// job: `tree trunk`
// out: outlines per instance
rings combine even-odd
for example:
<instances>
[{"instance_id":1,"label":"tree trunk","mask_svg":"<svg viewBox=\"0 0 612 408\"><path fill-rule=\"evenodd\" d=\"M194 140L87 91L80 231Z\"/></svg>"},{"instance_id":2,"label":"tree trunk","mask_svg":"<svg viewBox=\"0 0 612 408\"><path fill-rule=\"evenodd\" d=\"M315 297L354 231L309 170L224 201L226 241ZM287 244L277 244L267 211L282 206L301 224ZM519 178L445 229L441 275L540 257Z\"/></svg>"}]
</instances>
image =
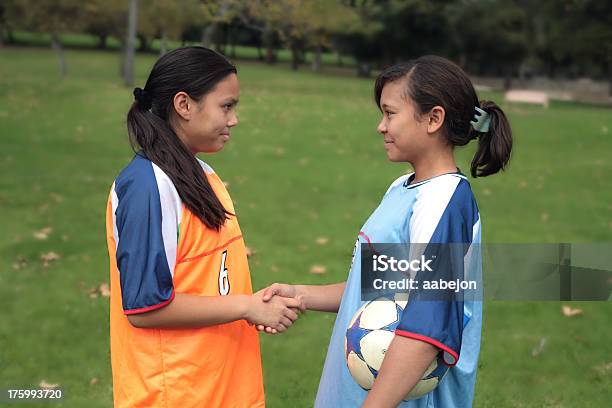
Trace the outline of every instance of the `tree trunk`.
<instances>
[{"instance_id":1,"label":"tree trunk","mask_svg":"<svg viewBox=\"0 0 612 408\"><path fill-rule=\"evenodd\" d=\"M98 43L97 48L100 49L106 49L107 43L107 39L108 35L106 34L99 34L98 37Z\"/></svg>"},{"instance_id":2,"label":"tree trunk","mask_svg":"<svg viewBox=\"0 0 612 408\"><path fill-rule=\"evenodd\" d=\"M277 59L274 47L272 45L268 45L266 49L266 62L269 64L273 64L275 63Z\"/></svg>"},{"instance_id":3,"label":"tree trunk","mask_svg":"<svg viewBox=\"0 0 612 408\"><path fill-rule=\"evenodd\" d=\"M317 72L320 71L321 67L321 51L322 53L321 47L318 43L315 47L312 62L312 70Z\"/></svg>"},{"instance_id":4,"label":"tree trunk","mask_svg":"<svg viewBox=\"0 0 612 408\"><path fill-rule=\"evenodd\" d=\"M139 43L138 51L142 52L146 52L150 51L151 47L151 43L147 37L143 34L138 33L137 32L136 37L137 39L138 37Z\"/></svg>"},{"instance_id":5,"label":"tree trunk","mask_svg":"<svg viewBox=\"0 0 612 408\"><path fill-rule=\"evenodd\" d=\"M512 75L510 70L508 69L506 69L504 79L504 90L507 91L511 89L512 83Z\"/></svg>"},{"instance_id":6,"label":"tree trunk","mask_svg":"<svg viewBox=\"0 0 612 408\"><path fill-rule=\"evenodd\" d=\"M201 42L204 47L210 48L215 27L215 23L211 23L211 24L203 28L202 31Z\"/></svg>"},{"instance_id":7,"label":"tree trunk","mask_svg":"<svg viewBox=\"0 0 612 408\"><path fill-rule=\"evenodd\" d=\"M361 61L363 62L358 62L357 67L357 73L359 77L366 77L364 78L370 77L371 71L371 65L367 62L365 62Z\"/></svg>"},{"instance_id":8,"label":"tree trunk","mask_svg":"<svg viewBox=\"0 0 612 408\"><path fill-rule=\"evenodd\" d=\"M125 55L126 53L125 38L121 39L120 38L119 51L119 69L118 73L121 78L124 78L125 72Z\"/></svg>"},{"instance_id":9,"label":"tree trunk","mask_svg":"<svg viewBox=\"0 0 612 408\"><path fill-rule=\"evenodd\" d=\"M467 62L467 57L465 52L461 52L459 56L459 66L463 68L465 71Z\"/></svg>"},{"instance_id":10,"label":"tree trunk","mask_svg":"<svg viewBox=\"0 0 612 408\"><path fill-rule=\"evenodd\" d=\"M161 31L160 44L160 56L163 56L167 51L167 33L166 29L162 29Z\"/></svg>"},{"instance_id":11,"label":"tree trunk","mask_svg":"<svg viewBox=\"0 0 612 408\"><path fill-rule=\"evenodd\" d=\"M211 47L212 39L215 30L217 25L217 21L222 20L226 13L229 7L228 1L222 1L221 5L215 17L216 17L214 21L209 25L202 30L202 39L201 41L203 46L209 48Z\"/></svg>"},{"instance_id":12,"label":"tree trunk","mask_svg":"<svg viewBox=\"0 0 612 408\"><path fill-rule=\"evenodd\" d=\"M127 34L126 41L124 72L124 84L129 87L133 86L134 82L134 67L135 45L137 25L138 5L138 0L130 0L129 5Z\"/></svg>"},{"instance_id":13,"label":"tree trunk","mask_svg":"<svg viewBox=\"0 0 612 408\"><path fill-rule=\"evenodd\" d=\"M261 48L261 46L259 43L257 46L257 53L258 57L257 57L259 61L261 61L263 60L263 56Z\"/></svg>"},{"instance_id":14,"label":"tree trunk","mask_svg":"<svg viewBox=\"0 0 612 408\"><path fill-rule=\"evenodd\" d=\"M54 32L51 34L52 48L58 54L59 64L60 73L62 77L65 77L67 73L67 67L63 50L59 36L57 32Z\"/></svg>"},{"instance_id":15,"label":"tree trunk","mask_svg":"<svg viewBox=\"0 0 612 408\"><path fill-rule=\"evenodd\" d=\"M262 39L264 43L266 50L265 62L269 64L272 64L276 62L276 57L274 47L274 35L272 29L266 28L262 34Z\"/></svg>"},{"instance_id":16,"label":"tree trunk","mask_svg":"<svg viewBox=\"0 0 612 408\"><path fill-rule=\"evenodd\" d=\"M298 70L300 61L299 49L293 45L291 47L291 55L292 57L291 62L291 66L293 70Z\"/></svg>"},{"instance_id":17,"label":"tree trunk","mask_svg":"<svg viewBox=\"0 0 612 408\"><path fill-rule=\"evenodd\" d=\"M612 100L612 60L608 60L607 68L608 74L609 87L608 91L608 95Z\"/></svg>"},{"instance_id":18,"label":"tree trunk","mask_svg":"<svg viewBox=\"0 0 612 408\"><path fill-rule=\"evenodd\" d=\"M230 44L230 54L231 58L235 58L236 56L236 52L235 48L236 44L236 35L235 30L232 25L229 25L228 29L229 31L228 35L228 39Z\"/></svg>"},{"instance_id":19,"label":"tree trunk","mask_svg":"<svg viewBox=\"0 0 612 408\"><path fill-rule=\"evenodd\" d=\"M336 50L336 54L337 64L339 67L343 67L344 66L342 58L342 56L339 50Z\"/></svg>"}]
</instances>

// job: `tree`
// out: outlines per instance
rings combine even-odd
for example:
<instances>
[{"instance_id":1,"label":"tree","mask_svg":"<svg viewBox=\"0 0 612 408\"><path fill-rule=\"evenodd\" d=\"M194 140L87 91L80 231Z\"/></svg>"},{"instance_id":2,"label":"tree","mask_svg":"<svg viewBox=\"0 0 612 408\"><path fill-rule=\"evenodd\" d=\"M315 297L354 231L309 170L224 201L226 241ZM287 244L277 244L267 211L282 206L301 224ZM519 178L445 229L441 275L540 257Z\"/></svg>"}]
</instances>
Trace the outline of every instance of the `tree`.
<instances>
[{"instance_id":1,"label":"tree","mask_svg":"<svg viewBox=\"0 0 612 408\"><path fill-rule=\"evenodd\" d=\"M84 11L84 31L91 34L98 36L99 42L98 47L105 48L107 37L113 37L118 40L120 48L119 54L118 74L123 79L125 72L125 63L128 15L128 3L124 0L89 0L83 5Z\"/></svg>"},{"instance_id":2,"label":"tree","mask_svg":"<svg viewBox=\"0 0 612 408\"><path fill-rule=\"evenodd\" d=\"M275 47L277 38L274 26L278 18L279 13L273 2L265 0L232 0L231 5L234 8L236 17L241 21L244 26L260 33L261 40L266 50L265 57L265 61L270 64L276 62L276 56ZM270 10L271 6L274 9Z\"/></svg>"},{"instance_id":3,"label":"tree","mask_svg":"<svg viewBox=\"0 0 612 408\"><path fill-rule=\"evenodd\" d=\"M374 0L354 0L346 3L346 6L352 9L356 19L352 24L348 24L339 32L334 35L334 42L339 50L347 53L353 56L357 62L357 75L364 77L369 77L373 63L380 60L382 56L381 48L378 42L378 37L384 28L381 20L381 16L383 12L383 5L380 1Z\"/></svg>"},{"instance_id":4,"label":"tree","mask_svg":"<svg viewBox=\"0 0 612 408\"><path fill-rule=\"evenodd\" d=\"M206 8L197 0L148 0L141 8L138 24L141 41L141 44L153 38L159 36L160 40L160 54L163 55L168 51L168 39L179 39L184 30L196 21L200 21L206 17Z\"/></svg>"},{"instance_id":5,"label":"tree","mask_svg":"<svg viewBox=\"0 0 612 408\"><path fill-rule=\"evenodd\" d=\"M547 1L545 10L555 17L555 24L549 27L547 34L550 43L555 52L554 56L558 60L562 58L579 69L582 73L586 73L590 76L599 75L606 77L609 83L608 95L612 98L612 3L605 0L574 0L565 2L563 8L555 7L552 1Z\"/></svg>"},{"instance_id":6,"label":"tree","mask_svg":"<svg viewBox=\"0 0 612 408\"><path fill-rule=\"evenodd\" d=\"M135 44L137 27L138 13L138 0L130 0L127 23L127 32L125 52L125 64L124 66L125 70L123 76L125 85L129 87L133 86L134 82L134 64Z\"/></svg>"},{"instance_id":7,"label":"tree","mask_svg":"<svg viewBox=\"0 0 612 408\"><path fill-rule=\"evenodd\" d=\"M60 37L62 33L79 31L83 24L83 19L84 12L81 2L77 0L13 0L4 4L7 19L14 22L22 28L38 32L46 33L50 35L52 48L58 56L60 74L64 77L67 73L68 69Z\"/></svg>"},{"instance_id":8,"label":"tree","mask_svg":"<svg viewBox=\"0 0 612 408\"><path fill-rule=\"evenodd\" d=\"M231 6L235 10L235 14L246 27L260 32L267 51L265 59L269 62L273 62L273 45L276 36L291 52L292 58L291 63L293 70L298 68L303 59L303 54L306 48L314 48L313 69L318 70L320 66L320 58L322 49L331 45L331 35L342 30L348 25L354 25L358 19L357 15L341 1L319 0L258 0L252 1L242 0L233 0Z\"/></svg>"},{"instance_id":9,"label":"tree","mask_svg":"<svg viewBox=\"0 0 612 408\"><path fill-rule=\"evenodd\" d=\"M450 5L446 10L452 35L450 38L454 47L451 51L458 55L459 63L469 71L484 74L504 75L504 86L507 90L511 85L511 78L528 55L527 12L514 0L463 0Z\"/></svg>"}]
</instances>

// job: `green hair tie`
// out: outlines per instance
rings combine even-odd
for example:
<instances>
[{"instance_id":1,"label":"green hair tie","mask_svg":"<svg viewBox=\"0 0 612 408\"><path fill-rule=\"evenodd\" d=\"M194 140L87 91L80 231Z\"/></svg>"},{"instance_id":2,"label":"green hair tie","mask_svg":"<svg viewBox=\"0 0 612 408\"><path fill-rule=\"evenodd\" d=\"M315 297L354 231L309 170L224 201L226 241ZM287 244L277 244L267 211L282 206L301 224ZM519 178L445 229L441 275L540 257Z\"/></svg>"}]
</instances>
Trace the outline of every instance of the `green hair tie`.
<instances>
[{"instance_id":1,"label":"green hair tie","mask_svg":"<svg viewBox=\"0 0 612 408\"><path fill-rule=\"evenodd\" d=\"M490 126L490 117L489 113L478 107L475 107L476 112L473 119L470 122L475 131L482 133L488 133Z\"/></svg>"}]
</instances>

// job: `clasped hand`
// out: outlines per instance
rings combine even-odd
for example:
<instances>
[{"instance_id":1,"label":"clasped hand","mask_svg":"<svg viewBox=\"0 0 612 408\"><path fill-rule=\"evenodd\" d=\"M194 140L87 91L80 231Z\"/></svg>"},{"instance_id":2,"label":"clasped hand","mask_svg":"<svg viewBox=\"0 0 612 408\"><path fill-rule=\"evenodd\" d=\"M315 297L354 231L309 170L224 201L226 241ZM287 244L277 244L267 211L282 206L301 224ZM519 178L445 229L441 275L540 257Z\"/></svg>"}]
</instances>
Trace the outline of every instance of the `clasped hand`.
<instances>
[{"instance_id":1,"label":"clasped hand","mask_svg":"<svg viewBox=\"0 0 612 408\"><path fill-rule=\"evenodd\" d=\"M254 300L250 315L246 320L255 325L258 331L263 331L269 334L275 334L284 332L298 319L299 315L306 310L302 297L298 295L297 291L294 285L274 283L266 288L262 289L253 295Z\"/></svg>"}]
</instances>

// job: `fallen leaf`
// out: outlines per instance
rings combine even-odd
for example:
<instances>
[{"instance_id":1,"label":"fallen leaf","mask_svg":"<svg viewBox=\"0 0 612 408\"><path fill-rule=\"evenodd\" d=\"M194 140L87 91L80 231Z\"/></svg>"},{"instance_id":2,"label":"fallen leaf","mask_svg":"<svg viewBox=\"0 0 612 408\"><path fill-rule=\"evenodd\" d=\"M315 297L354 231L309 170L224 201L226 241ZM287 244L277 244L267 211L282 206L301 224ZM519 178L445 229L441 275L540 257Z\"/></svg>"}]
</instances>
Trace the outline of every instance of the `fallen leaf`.
<instances>
[{"instance_id":1,"label":"fallen leaf","mask_svg":"<svg viewBox=\"0 0 612 408\"><path fill-rule=\"evenodd\" d=\"M95 299L99 297L98 289L94 287L93 287L89 289L88 292L90 299Z\"/></svg>"},{"instance_id":2,"label":"fallen leaf","mask_svg":"<svg viewBox=\"0 0 612 408\"><path fill-rule=\"evenodd\" d=\"M270 268L271 271L274 272L278 272L279 270L279 269L276 265L272 265Z\"/></svg>"},{"instance_id":3,"label":"fallen leaf","mask_svg":"<svg viewBox=\"0 0 612 408\"><path fill-rule=\"evenodd\" d=\"M321 265L313 265L310 269L310 273L318 275L325 274L326 272L326 267Z\"/></svg>"},{"instance_id":4,"label":"fallen leaf","mask_svg":"<svg viewBox=\"0 0 612 408\"><path fill-rule=\"evenodd\" d=\"M42 229L33 233L34 238L38 240L44 240L48 239L49 235L52 233L53 229L50 227L46 227Z\"/></svg>"},{"instance_id":5,"label":"fallen leaf","mask_svg":"<svg viewBox=\"0 0 612 408\"><path fill-rule=\"evenodd\" d=\"M247 258L250 257L256 253L256 251L247 246L245 247Z\"/></svg>"},{"instance_id":6,"label":"fallen leaf","mask_svg":"<svg viewBox=\"0 0 612 408\"><path fill-rule=\"evenodd\" d=\"M578 308L572 308L571 306L567 305L563 305L562 307L562 311L565 317L571 317L583 314L583 310Z\"/></svg>"},{"instance_id":7,"label":"fallen leaf","mask_svg":"<svg viewBox=\"0 0 612 408\"><path fill-rule=\"evenodd\" d=\"M319 245L324 245L328 243L329 241L330 240L326 237L319 237L314 241Z\"/></svg>"},{"instance_id":8,"label":"fallen leaf","mask_svg":"<svg viewBox=\"0 0 612 408\"><path fill-rule=\"evenodd\" d=\"M50 263L60 259L60 255L52 251L40 255L42 256L40 258L43 262L43 266L47 267Z\"/></svg>"},{"instance_id":9,"label":"fallen leaf","mask_svg":"<svg viewBox=\"0 0 612 408\"><path fill-rule=\"evenodd\" d=\"M223 183L226 189L229 188L230 184L229 182L225 181L223 181Z\"/></svg>"},{"instance_id":10,"label":"fallen leaf","mask_svg":"<svg viewBox=\"0 0 612 408\"><path fill-rule=\"evenodd\" d=\"M51 194L50 192L50 196L54 202L59 203L60 203L64 201L64 199L61 195L52 192Z\"/></svg>"},{"instance_id":11,"label":"fallen leaf","mask_svg":"<svg viewBox=\"0 0 612 408\"><path fill-rule=\"evenodd\" d=\"M94 385L97 384L98 380L95 376L94 378L91 378L90 383L90 385Z\"/></svg>"},{"instance_id":12,"label":"fallen leaf","mask_svg":"<svg viewBox=\"0 0 612 408\"><path fill-rule=\"evenodd\" d=\"M101 283L98 289L101 296L106 297L110 297L111 292L110 291L109 285L106 283Z\"/></svg>"},{"instance_id":13,"label":"fallen leaf","mask_svg":"<svg viewBox=\"0 0 612 408\"><path fill-rule=\"evenodd\" d=\"M45 380L43 379L39 384L39 388L47 390L55 389L55 388L59 387L59 384L55 384L49 383Z\"/></svg>"},{"instance_id":14,"label":"fallen leaf","mask_svg":"<svg viewBox=\"0 0 612 408\"><path fill-rule=\"evenodd\" d=\"M17 260L12 265L15 270L19 270L22 269L27 266L27 260L26 258L22 256L18 256Z\"/></svg>"},{"instance_id":15,"label":"fallen leaf","mask_svg":"<svg viewBox=\"0 0 612 408\"><path fill-rule=\"evenodd\" d=\"M536 357L540 354L541 354L546 344L547 339L544 337L542 338L541 338L539 343L532 351L532 357Z\"/></svg>"},{"instance_id":16,"label":"fallen leaf","mask_svg":"<svg viewBox=\"0 0 612 408\"><path fill-rule=\"evenodd\" d=\"M611 369L612 371L612 362L608 362L610 363L603 364L595 367L594 368L599 374L603 375L607 374Z\"/></svg>"}]
</instances>

